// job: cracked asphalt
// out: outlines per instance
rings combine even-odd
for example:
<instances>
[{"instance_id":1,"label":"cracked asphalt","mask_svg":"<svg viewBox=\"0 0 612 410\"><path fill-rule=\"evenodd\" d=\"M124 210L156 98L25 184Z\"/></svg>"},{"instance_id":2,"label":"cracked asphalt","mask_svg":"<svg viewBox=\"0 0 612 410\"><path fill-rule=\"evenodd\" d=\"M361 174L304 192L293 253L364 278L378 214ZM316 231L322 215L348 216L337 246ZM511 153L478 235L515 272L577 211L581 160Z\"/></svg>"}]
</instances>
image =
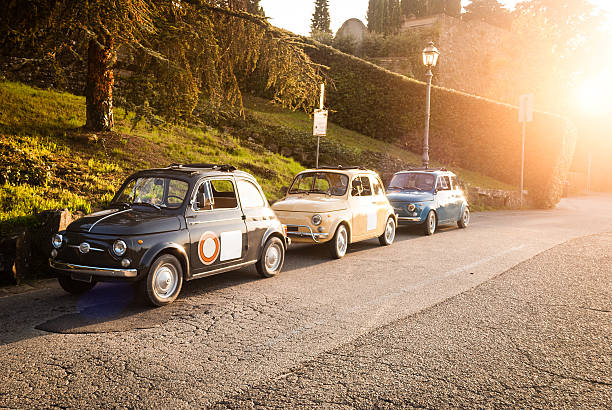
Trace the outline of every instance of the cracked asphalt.
<instances>
[{"instance_id":1,"label":"cracked asphalt","mask_svg":"<svg viewBox=\"0 0 612 410\"><path fill-rule=\"evenodd\" d=\"M406 319L375 329L351 342L321 354L275 378L218 403L218 408L267 407L308 408L319 406L370 408L375 407L455 408L610 408L612 404L612 233L574 240L538 255L476 288L424 310Z\"/></svg>"},{"instance_id":2,"label":"cracked asphalt","mask_svg":"<svg viewBox=\"0 0 612 410\"><path fill-rule=\"evenodd\" d=\"M188 283L175 303L160 309L147 309L135 302L131 285L105 284L78 298L66 295L53 281L38 285L28 292L0 297L0 407L17 408L63 407L90 408L124 407L139 408L248 407L370 407L374 406L475 407L611 407L610 295L610 254L612 247L612 196L601 195L564 200L555 210L477 213L468 229L445 228L432 237L423 237L415 230L400 228L393 247L379 247L376 240L353 245L344 260L329 260L325 251L312 246L292 246L283 273L274 279L260 279L252 268Z\"/></svg>"}]
</instances>

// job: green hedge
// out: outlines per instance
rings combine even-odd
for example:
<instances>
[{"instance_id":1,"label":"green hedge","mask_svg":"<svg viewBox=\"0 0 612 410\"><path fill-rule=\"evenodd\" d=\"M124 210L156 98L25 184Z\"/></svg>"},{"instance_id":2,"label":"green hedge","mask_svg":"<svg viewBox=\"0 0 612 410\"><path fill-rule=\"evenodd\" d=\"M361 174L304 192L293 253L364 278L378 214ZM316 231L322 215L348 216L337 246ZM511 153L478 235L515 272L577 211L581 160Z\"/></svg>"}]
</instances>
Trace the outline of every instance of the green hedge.
<instances>
[{"instance_id":1,"label":"green hedge","mask_svg":"<svg viewBox=\"0 0 612 410\"><path fill-rule=\"evenodd\" d=\"M326 67L328 82L326 104L330 111L330 121L361 133L389 142L403 142L412 152L421 152L425 112L425 83L393 73L373 64L318 43L311 43L314 47L305 49L313 61ZM434 86L432 92L432 110L430 134L430 157L435 160L477 171L518 186L520 181L521 126L518 122L518 108L513 106L455 91ZM572 124L564 118L538 111L527 129L525 185L533 202L538 207L552 207L560 200L563 186L575 148L576 132Z\"/></svg>"}]
</instances>

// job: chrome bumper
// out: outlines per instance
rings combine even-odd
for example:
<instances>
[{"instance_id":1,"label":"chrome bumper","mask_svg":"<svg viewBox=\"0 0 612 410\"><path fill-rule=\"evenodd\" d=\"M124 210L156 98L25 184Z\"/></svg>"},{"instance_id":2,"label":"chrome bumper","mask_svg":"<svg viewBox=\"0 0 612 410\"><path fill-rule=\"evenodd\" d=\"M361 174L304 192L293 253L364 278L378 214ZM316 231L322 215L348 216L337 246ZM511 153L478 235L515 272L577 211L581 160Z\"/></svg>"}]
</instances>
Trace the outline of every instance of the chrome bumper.
<instances>
[{"instance_id":1,"label":"chrome bumper","mask_svg":"<svg viewBox=\"0 0 612 410\"><path fill-rule=\"evenodd\" d=\"M319 239L325 239L329 237L329 233L319 233L313 232L309 226L305 225L287 225L287 227L298 228L304 228L309 230L309 233L303 232L287 231L287 236L292 236L300 238L311 238L315 242L319 242Z\"/></svg>"},{"instance_id":2,"label":"chrome bumper","mask_svg":"<svg viewBox=\"0 0 612 410\"><path fill-rule=\"evenodd\" d=\"M82 274L86 274L94 276L116 278L132 278L136 277L138 273L136 269L121 269L94 267L85 266L74 264L61 262L51 259L49 262L50 266L55 269L71 273Z\"/></svg>"},{"instance_id":3,"label":"chrome bumper","mask_svg":"<svg viewBox=\"0 0 612 410\"><path fill-rule=\"evenodd\" d=\"M398 221L401 222L421 222L421 218L419 217L398 217Z\"/></svg>"}]
</instances>

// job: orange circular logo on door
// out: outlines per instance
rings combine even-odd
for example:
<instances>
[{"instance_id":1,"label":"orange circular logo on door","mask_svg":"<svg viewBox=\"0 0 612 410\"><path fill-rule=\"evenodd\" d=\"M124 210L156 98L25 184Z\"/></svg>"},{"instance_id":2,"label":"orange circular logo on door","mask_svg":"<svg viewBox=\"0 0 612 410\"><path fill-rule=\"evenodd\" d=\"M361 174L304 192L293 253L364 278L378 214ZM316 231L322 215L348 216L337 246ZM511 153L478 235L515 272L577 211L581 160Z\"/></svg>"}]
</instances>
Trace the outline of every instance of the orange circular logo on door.
<instances>
[{"instance_id":1,"label":"orange circular logo on door","mask_svg":"<svg viewBox=\"0 0 612 410\"><path fill-rule=\"evenodd\" d=\"M199 257L202 263L206 265L212 264L217 258L220 252L220 243L218 238L216 234L212 232L205 232L202 236L199 242L198 247L198 251Z\"/></svg>"}]
</instances>

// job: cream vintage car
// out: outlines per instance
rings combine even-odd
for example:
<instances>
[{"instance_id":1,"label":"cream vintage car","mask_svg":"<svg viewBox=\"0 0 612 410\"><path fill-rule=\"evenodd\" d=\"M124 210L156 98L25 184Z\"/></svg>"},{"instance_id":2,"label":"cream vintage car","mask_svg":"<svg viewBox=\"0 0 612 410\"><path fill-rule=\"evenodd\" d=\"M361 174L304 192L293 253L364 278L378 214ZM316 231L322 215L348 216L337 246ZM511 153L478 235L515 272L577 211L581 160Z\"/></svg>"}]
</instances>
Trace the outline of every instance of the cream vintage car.
<instances>
[{"instance_id":1,"label":"cream vintage car","mask_svg":"<svg viewBox=\"0 0 612 410\"><path fill-rule=\"evenodd\" d=\"M359 168L342 168L323 168L307 170L297 174L288 190L285 198L275 203L272 207L278 217L287 228L287 234L294 242L323 244L327 244L333 258L342 258L345 254L349 244L378 237L381 245L389 245L394 241L397 219L394 210L386 197L383 183L376 172Z\"/></svg>"}]
</instances>

